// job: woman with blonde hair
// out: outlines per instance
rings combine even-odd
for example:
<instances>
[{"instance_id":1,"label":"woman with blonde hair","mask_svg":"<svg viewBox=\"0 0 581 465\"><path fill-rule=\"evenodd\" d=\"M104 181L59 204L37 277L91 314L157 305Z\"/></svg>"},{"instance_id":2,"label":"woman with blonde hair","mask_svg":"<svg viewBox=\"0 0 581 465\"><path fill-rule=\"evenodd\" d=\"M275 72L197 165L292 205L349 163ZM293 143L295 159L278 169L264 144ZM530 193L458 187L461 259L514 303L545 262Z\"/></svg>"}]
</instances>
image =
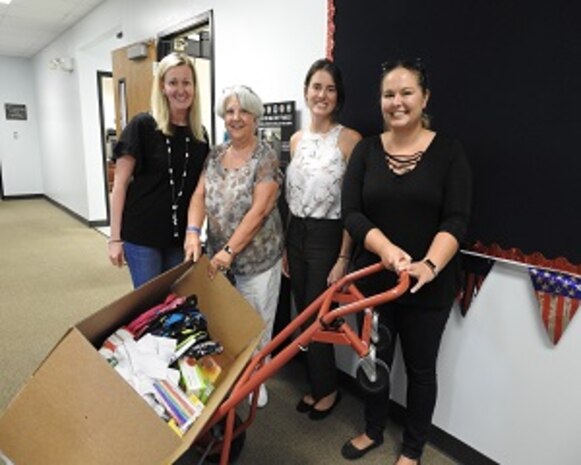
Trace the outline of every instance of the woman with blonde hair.
<instances>
[{"instance_id":1,"label":"woman with blonde hair","mask_svg":"<svg viewBox=\"0 0 581 465\"><path fill-rule=\"evenodd\" d=\"M158 66L151 93L151 113L141 113L135 116L124 129L114 149L115 173L113 189L111 195L111 232L108 248L109 258L113 265L120 267L127 260L134 287L138 287L163 272L182 262L188 203L198 181L209 147L200 119L200 104L198 82L193 59L182 53L171 53L162 59Z\"/></svg>"}]
</instances>

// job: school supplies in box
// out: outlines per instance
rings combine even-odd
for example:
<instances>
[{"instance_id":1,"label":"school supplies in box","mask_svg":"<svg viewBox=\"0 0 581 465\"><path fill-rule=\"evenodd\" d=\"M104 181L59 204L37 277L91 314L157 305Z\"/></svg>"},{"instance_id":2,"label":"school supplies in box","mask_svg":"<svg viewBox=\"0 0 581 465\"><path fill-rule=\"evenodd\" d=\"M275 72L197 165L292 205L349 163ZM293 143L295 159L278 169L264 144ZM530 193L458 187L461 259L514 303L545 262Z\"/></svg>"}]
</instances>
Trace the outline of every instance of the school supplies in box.
<instances>
[{"instance_id":1,"label":"school supplies in box","mask_svg":"<svg viewBox=\"0 0 581 465\"><path fill-rule=\"evenodd\" d=\"M181 376L181 382L186 394L194 396L204 403L206 403L210 395L214 389L214 384L208 377L201 366L197 363L196 359L189 357L184 357L178 361L178 364Z\"/></svg>"},{"instance_id":2,"label":"school supplies in box","mask_svg":"<svg viewBox=\"0 0 581 465\"><path fill-rule=\"evenodd\" d=\"M126 326L122 327L108 337L99 351L115 369L146 401L162 419L184 433L200 413L215 387L214 383L221 371L221 367L209 356L223 352L223 346L218 342L211 340L206 319L197 306L198 302L196 295L185 297L169 294L163 302L148 309ZM179 388L180 381L184 389Z\"/></svg>"},{"instance_id":3,"label":"school supplies in box","mask_svg":"<svg viewBox=\"0 0 581 465\"><path fill-rule=\"evenodd\" d=\"M198 331L194 332L184 339L177 345L176 350L174 356L174 361L185 355L194 345L203 343L209 341L209 334L205 331Z\"/></svg>"},{"instance_id":4,"label":"school supplies in box","mask_svg":"<svg viewBox=\"0 0 581 465\"><path fill-rule=\"evenodd\" d=\"M143 330L142 334L149 334L176 339L177 341L177 349L173 362L185 354L199 359L204 356L223 352L223 347L219 342L211 340L210 336L207 330L207 322L205 317L198 307L197 296L191 295L180 304L170 309L159 312L151 319L147 323ZM151 310L145 313L150 314Z\"/></svg>"},{"instance_id":5,"label":"school supplies in box","mask_svg":"<svg viewBox=\"0 0 581 465\"><path fill-rule=\"evenodd\" d=\"M125 327L121 327L106 339L98 352L114 367L118 364L118 360L115 356L115 352L118 347L128 340L133 340L133 334Z\"/></svg>"},{"instance_id":6,"label":"school supplies in box","mask_svg":"<svg viewBox=\"0 0 581 465\"><path fill-rule=\"evenodd\" d=\"M158 401L175 421L181 431L186 431L201 413L204 407L201 402L193 400L184 394L179 388L164 380L158 380L153 383L155 391L154 395Z\"/></svg>"},{"instance_id":7,"label":"school supplies in box","mask_svg":"<svg viewBox=\"0 0 581 465\"><path fill-rule=\"evenodd\" d=\"M197 365L203 374L211 383L215 384L223 369L220 366L212 356L206 356L197 360Z\"/></svg>"},{"instance_id":8,"label":"school supplies in box","mask_svg":"<svg viewBox=\"0 0 581 465\"><path fill-rule=\"evenodd\" d=\"M129 324L127 328L137 339L147 330L148 326L153 320L161 315L174 309L183 304L187 301L187 298L170 293L166 298L163 303L154 306L142 313Z\"/></svg>"},{"instance_id":9,"label":"school supplies in box","mask_svg":"<svg viewBox=\"0 0 581 465\"><path fill-rule=\"evenodd\" d=\"M205 388L205 381L202 375L197 369L195 359L188 357L184 357L178 361L179 370L181 375L181 383L186 394L193 394L198 397L199 391Z\"/></svg>"},{"instance_id":10,"label":"school supplies in box","mask_svg":"<svg viewBox=\"0 0 581 465\"><path fill-rule=\"evenodd\" d=\"M191 295L183 303L168 311L158 315L149 321L143 333L149 333L160 336L175 338L180 342L196 331L207 331L207 321L202 313L198 308L196 295Z\"/></svg>"}]
</instances>

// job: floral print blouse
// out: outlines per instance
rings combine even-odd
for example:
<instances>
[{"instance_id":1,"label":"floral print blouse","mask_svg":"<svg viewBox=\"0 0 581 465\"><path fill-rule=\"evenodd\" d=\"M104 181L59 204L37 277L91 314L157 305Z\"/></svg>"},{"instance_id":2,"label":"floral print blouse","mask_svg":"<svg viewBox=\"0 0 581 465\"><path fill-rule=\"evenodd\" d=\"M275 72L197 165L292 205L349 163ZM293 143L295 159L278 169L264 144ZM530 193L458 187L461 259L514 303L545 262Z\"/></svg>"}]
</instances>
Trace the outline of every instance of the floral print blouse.
<instances>
[{"instance_id":1,"label":"floral print blouse","mask_svg":"<svg viewBox=\"0 0 581 465\"><path fill-rule=\"evenodd\" d=\"M275 181L280 187L282 180L278 157L272 148L264 142L259 141L254 152L245 164L235 169L223 168L222 161L230 144L229 142L215 146L210 152L206 161L205 176L205 206L208 222L208 253L210 257L224 247L252 205L255 185L262 182ZM272 267L282 257L283 243L283 231L281 217L276 206L264 220L261 228L246 247L237 254L232 264L233 274L248 275L261 273Z\"/></svg>"},{"instance_id":2,"label":"floral print blouse","mask_svg":"<svg viewBox=\"0 0 581 465\"><path fill-rule=\"evenodd\" d=\"M286 174L286 198L291 212L294 216L302 218L331 219L341 219L341 190L343 178L346 168L346 161L338 146L339 135L343 127L342 125L336 125L328 132L323 134L311 132L305 129L288 166Z\"/></svg>"}]
</instances>

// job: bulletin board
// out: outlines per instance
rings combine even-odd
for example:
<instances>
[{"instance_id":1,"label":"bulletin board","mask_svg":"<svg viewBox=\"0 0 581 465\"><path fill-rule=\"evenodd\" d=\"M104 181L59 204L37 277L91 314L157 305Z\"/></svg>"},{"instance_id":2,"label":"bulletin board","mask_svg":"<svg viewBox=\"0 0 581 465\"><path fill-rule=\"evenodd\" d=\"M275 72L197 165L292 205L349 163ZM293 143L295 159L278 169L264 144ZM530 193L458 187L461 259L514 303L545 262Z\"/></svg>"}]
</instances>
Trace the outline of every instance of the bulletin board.
<instances>
[{"instance_id":1,"label":"bulletin board","mask_svg":"<svg viewBox=\"0 0 581 465\"><path fill-rule=\"evenodd\" d=\"M465 0L366 0L364 4L350 0L334 0L329 30L331 34L329 52L343 72L347 97L340 121L365 135L378 134L382 128L379 100L380 63L400 57L422 59L428 70L432 93L428 108L434 130L454 136L461 140L471 163L474 179L473 213L465 247L508 258L565 269L581 269L581 157L577 135L581 126L581 35L578 22L581 17L581 3L563 0L549 2Z\"/></svg>"}]
</instances>

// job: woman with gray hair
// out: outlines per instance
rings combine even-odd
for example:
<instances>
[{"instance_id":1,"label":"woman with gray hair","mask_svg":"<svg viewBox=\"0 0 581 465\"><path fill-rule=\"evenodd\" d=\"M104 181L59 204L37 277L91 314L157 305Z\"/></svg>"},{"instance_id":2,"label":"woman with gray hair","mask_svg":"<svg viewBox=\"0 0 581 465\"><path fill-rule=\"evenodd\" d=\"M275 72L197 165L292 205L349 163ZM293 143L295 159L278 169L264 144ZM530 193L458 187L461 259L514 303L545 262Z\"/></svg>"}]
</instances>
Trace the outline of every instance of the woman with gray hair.
<instances>
[{"instance_id":1,"label":"woman with gray hair","mask_svg":"<svg viewBox=\"0 0 581 465\"><path fill-rule=\"evenodd\" d=\"M263 105L257 94L248 87L240 85L226 88L217 102L216 112L223 120L230 140L211 149L199 182L191 200L188 215L188 224L184 246L186 260L197 261L203 251L200 236L202 225L207 216L207 252L210 259L208 271L211 278L218 272L228 272L233 279L238 290L260 314L267 324L259 348L270 340L277 306L281 275L283 242L283 227L276 203L282 181L278 157L272 148L257 138L257 123L263 112ZM267 390L263 384L259 389L258 406L263 407L267 402Z\"/></svg>"},{"instance_id":2,"label":"woman with gray hair","mask_svg":"<svg viewBox=\"0 0 581 465\"><path fill-rule=\"evenodd\" d=\"M151 91L151 113L141 113L135 116L124 129L114 149L115 173L113 188L111 195L111 231L108 246L108 255L112 264L121 267L127 261L135 288L183 261L183 243L186 225L188 202L198 182L209 147L201 123L198 81L193 59L183 53L171 53L160 61Z\"/></svg>"}]
</instances>

